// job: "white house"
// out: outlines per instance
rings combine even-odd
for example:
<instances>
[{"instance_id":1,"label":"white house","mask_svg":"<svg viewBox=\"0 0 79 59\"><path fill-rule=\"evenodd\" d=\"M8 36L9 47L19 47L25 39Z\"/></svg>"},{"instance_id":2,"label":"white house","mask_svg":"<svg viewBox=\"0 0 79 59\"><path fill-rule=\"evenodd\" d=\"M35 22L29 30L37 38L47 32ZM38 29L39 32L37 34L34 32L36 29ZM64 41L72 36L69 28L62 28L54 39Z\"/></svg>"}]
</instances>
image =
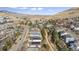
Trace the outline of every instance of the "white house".
<instances>
[{"instance_id":1,"label":"white house","mask_svg":"<svg viewBox=\"0 0 79 59\"><path fill-rule=\"evenodd\" d=\"M6 22L6 18L5 20L4 17L0 16L0 23L2 23Z\"/></svg>"},{"instance_id":2,"label":"white house","mask_svg":"<svg viewBox=\"0 0 79 59\"><path fill-rule=\"evenodd\" d=\"M79 31L79 27L74 27L75 32L76 31Z\"/></svg>"}]
</instances>

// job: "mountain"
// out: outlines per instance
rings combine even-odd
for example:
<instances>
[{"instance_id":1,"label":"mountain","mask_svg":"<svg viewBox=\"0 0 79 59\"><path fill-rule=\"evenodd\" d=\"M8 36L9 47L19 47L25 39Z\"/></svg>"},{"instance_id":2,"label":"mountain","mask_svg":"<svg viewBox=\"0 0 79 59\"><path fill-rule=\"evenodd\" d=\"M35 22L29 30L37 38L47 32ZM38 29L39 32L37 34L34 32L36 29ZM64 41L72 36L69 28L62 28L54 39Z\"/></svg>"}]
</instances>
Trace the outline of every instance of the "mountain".
<instances>
[{"instance_id":1,"label":"mountain","mask_svg":"<svg viewBox=\"0 0 79 59\"><path fill-rule=\"evenodd\" d=\"M48 20L51 19L56 19L69 18L79 16L79 8L75 7L71 8L67 10L65 10L56 14L52 15L32 15L26 14L22 14L15 12L13 12L13 10L17 11L15 9L4 7L6 8L0 8L0 17L2 15L3 16L7 16L5 15L12 16L10 15L17 17L15 16L20 17L27 17L33 19L31 18L36 19L43 19L43 18L47 20L48 18Z\"/></svg>"},{"instance_id":2,"label":"mountain","mask_svg":"<svg viewBox=\"0 0 79 59\"><path fill-rule=\"evenodd\" d=\"M5 10L0 10L0 13L9 13L16 14L16 12L9 11Z\"/></svg>"},{"instance_id":3,"label":"mountain","mask_svg":"<svg viewBox=\"0 0 79 59\"><path fill-rule=\"evenodd\" d=\"M71 8L62 12L56 13L58 14L53 15L53 18L57 19L61 18L59 19L66 18L67 18L79 16L79 8L75 7L73 8Z\"/></svg>"}]
</instances>

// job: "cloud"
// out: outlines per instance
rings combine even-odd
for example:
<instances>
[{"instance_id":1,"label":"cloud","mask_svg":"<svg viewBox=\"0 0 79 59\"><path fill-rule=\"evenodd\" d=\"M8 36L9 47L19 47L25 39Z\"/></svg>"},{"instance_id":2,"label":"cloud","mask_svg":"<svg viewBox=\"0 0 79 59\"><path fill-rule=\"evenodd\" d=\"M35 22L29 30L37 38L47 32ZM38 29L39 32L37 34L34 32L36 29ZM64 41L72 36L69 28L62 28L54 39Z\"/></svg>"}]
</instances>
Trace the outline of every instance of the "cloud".
<instances>
[{"instance_id":1,"label":"cloud","mask_svg":"<svg viewBox=\"0 0 79 59\"><path fill-rule=\"evenodd\" d=\"M20 9L29 9L26 7L11 7L9 8Z\"/></svg>"},{"instance_id":2,"label":"cloud","mask_svg":"<svg viewBox=\"0 0 79 59\"><path fill-rule=\"evenodd\" d=\"M10 7L13 8L23 9L27 9L36 10L43 10L43 8L39 7L34 7L32 8L28 7L30 8L26 7Z\"/></svg>"},{"instance_id":3,"label":"cloud","mask_svg":"<svg viewBox=\"0 0 79 59\"><path fill-rule=\"evenodd\" d=\"M12 8L18 8L16 7L9 7Z\"/></svg>"},{"instance_id":4,"label":"cloud","mask_svg":"<svg viewBox=\"0 0 79 59\"><path fill-rule=\"evenodd\" d=\"M26 7L22 7L19 9L29 9Z\"/></svg>"},{"instance_id":5,"label":"cloud","mask_svg":"<svg viewBox=\"0 0 79 59\"><path fill-rule=\"evenodd\" d=\"M48 12L53 15L54 14L58 13L59 11L54 10L50 9L48 9Z\"/></svg>"},{"instance_id":6,"label":"cloud","mask_svg":"<svg viewBox=\"0 0 79 59\"><path fill-rule=\"evenodd\" d=\"M31 8L31 10L35 11L36 10L38 9L36 8Z\"/></svg>"},{"instance_id":7,"label":"cloud","mask_svg":"<svg viewBox=\"0 0 79 59\"><path fill-rule=\"evenodd\" d=\"M18 9L29 9L26 7L18 7Z\"/></svg>"},{"instance_id":8,"label":"cloud","mask_svg":"<svg viewBox=\"0 0 79 59\"><path fill-rule=\"evenodd\" d=\"M53 10L49 9L48 10L49 12L53 12Z\"/></svg>"},{"instance_id":9,"label":"cloud","mask_svg":"<svg viewBox=\"0 0 79 59\"><path fill-rule=\"evenodd\" d=\"M42 10L44 9L42 8L36 8L38 7L34 8L36 7L30 9L34 11L39 10L37 11Z\"/></svg>"},{"instance_id":10,"label":"cloud","mask_svg":"<svg viewBox=\"0 0 79 59\"><path fill-rule=\"evenodd\" d=\"M38 10L43 10L43 8L38 8Z\"/></svg>"}]
</instances>

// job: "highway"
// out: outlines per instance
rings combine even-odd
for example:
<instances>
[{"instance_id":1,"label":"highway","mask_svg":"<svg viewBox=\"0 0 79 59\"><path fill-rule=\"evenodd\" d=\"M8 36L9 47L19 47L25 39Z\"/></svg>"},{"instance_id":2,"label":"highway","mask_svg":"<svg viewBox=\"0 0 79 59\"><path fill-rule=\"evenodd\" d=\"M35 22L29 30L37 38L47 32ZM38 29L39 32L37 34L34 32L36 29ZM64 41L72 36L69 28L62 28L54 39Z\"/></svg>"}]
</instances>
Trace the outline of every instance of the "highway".
<instances>
[{"instance_id":1,"label":"highway","mask_svg":"<svg viewBox=\"0 0 79 59\"><path fill-rule=\"evenodd\" d=\"M42 38L40 30L37 28L32 28L30 29L29 34L29 38L28 45L29 45L27 49L25 50L28 51L40 51L41 45L41 37ZM40 44L35 44L35 43L39 42ZM32 29L37 29L35 30L31 30ZM34 44L32 44L33 42ZM40 46L40 47L39 48L39 46Z\"/></svg>"}]
</instances>

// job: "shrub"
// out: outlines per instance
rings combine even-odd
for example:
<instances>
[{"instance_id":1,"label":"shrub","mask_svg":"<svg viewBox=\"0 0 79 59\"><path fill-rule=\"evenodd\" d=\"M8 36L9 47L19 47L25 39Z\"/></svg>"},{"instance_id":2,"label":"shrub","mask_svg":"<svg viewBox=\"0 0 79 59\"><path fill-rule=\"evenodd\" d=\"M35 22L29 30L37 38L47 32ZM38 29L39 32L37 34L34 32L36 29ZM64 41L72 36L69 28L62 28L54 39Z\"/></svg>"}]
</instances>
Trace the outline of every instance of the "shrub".
<instances>
[{"instance_id":1,"label":"shrub","mask_svg":"<svg viewBox=\"0 0 79 59\"><path fill-rule=\"evenodd\" d=\"M3 46L2 50L5 51L7 51L7 49L8 51L7 46Z\"/></svg>"}]
</instances>

